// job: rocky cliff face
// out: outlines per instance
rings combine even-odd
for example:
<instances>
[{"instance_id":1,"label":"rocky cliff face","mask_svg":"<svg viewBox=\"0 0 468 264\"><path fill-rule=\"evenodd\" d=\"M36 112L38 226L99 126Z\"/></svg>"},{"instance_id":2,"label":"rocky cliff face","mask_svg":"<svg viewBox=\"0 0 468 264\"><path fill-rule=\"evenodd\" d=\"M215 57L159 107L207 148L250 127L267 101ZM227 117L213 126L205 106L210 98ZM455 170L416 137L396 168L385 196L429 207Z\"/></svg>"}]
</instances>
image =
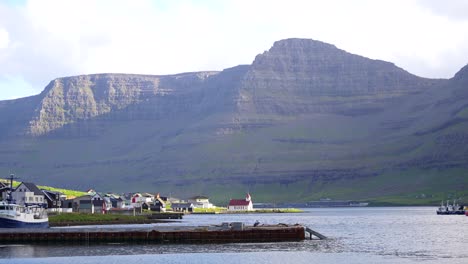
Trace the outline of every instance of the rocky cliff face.
<instances>
[{"instance_id":1,"label":"rocky cliff face","mask_svg":"<svg viewBox=\"0 0 468 264\"><path fill-rule=\"evenodd\" d=\"M259 116L266 115L294 116L307 114L328 113L351 115L359 115L382 111L383 105L389 101L411 94L417 94L435 85L437 81L416 77L388 62L367 59L357 55L350 54L332 45L317 41L301 39L287 39L275 43L271 49L257 56L251 66L245 66L229 69L219 74L215 72L206 72L182 74L170 76L152 76L117 74L102 74L61 78L52 81L40 95L42 99L36 107L25 133L33 136L44 135L70 124L99 117L112 118L148 118L159 119L164 116L182 111L202 111L229 109L232 115L220 130L230 130L244 126L262 126L266 121Z\"/></svg>"},{"instance_id":2,"label":"rocky cliff face","mask_svg":"<svg viewBox=\"0 0 468 264\"><path fill-rule=\"evenodd\" d=\"M397 67L393 63L370 59L348 53L329 44L317 41L302 39L288 39L275 42L271 49L257 56L245 78L242 89L240 107L246 109L260 113L271 113L289 115L293 114L326 112L331 113L357 114L361 112L365 113L366 109L373 110L381 110L382 103L394 98L421 92L433 85L434 81L421 78L413 75Z\"/></svg>"},{"instance_id":3,"label":"rocky cliff face","mask_svg":"<svg viewBox=\"0 0 468 264\"><path fill-rule=\"evenodd\" d=\"M174 94L188 93L190 88L197 87L209 76L215 74L215 72L202 72L190 74L182 74L174 76L152 76L117 74L104 74L70 77L55 79L49 84L41 95L42 99L39 105L36 107L33 118L30 123L27 133L34 136L43 135L69 124L82 120L87 120L124 109L130 106L153 100L158 97L162 97Z\"/></svg>"}]
</instances>

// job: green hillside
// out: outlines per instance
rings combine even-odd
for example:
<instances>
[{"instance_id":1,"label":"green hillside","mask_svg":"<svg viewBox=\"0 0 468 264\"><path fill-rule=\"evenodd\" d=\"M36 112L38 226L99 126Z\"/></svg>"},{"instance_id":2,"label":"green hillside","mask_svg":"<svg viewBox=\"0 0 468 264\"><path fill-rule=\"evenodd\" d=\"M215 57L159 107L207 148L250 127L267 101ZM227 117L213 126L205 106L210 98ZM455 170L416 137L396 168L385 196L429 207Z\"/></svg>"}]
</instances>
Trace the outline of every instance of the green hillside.
<instances>
[{"instance_id":1,"label":"green hillside","mask_svg":"<svg viewBox=\"0 0 468 264\"><path fill-rule=\"evenodd\" d=\"M38 185L37 187L42 190L46 190L63 193L63 194L67 196L68 200L70 198L78 197L86 194L86 192L73 190L68 189L58 188L48 186L44 186ZM15 181L13 181L13 186L14 188L21 184L21 182ZM9 180L4 179L0 179L0 182L3 182L9 185Z\"/></svg>"}]
</instances>

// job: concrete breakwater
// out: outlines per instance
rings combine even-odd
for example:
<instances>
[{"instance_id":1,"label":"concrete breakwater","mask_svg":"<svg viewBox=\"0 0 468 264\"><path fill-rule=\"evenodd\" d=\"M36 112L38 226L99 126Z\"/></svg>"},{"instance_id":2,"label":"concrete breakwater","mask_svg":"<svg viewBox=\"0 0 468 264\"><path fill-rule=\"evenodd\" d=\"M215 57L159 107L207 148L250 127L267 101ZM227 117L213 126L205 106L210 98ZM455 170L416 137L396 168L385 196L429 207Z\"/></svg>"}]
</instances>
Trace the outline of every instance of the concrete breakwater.
<instances>
[{"instance_id":1,"label":"concrete breakwater","mask_svg":"<svg viewBox=\"0 0 468 264\"><path fill-rule=\"evenodd\" d=\"M286 226L288 225L273 225L253 227L247 227L240 223L233 223L232 225L226 224L215 226L178 226L130 228L60 228L38 229L0 229L0 244L25 243L60 243L64 244L89 243L185 243L233 243L266 242L301 241L305 239L305 230L304 226L298 225Z\"/></svg>"}]
</instances>

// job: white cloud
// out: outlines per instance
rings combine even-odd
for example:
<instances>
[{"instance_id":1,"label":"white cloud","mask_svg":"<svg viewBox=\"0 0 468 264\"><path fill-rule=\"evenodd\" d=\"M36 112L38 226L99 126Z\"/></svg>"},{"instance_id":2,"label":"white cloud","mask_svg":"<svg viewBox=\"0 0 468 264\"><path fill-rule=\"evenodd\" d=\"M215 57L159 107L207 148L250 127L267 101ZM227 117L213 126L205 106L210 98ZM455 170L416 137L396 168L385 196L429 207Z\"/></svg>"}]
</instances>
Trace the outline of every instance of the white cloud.
<instances>
[{"instance_id":1,"label":"white cloud","mask_svg":"<svg viewBox=\"0 0 468 264\"><path fill-rule=\"evenodd\" d=\"M9 43L9 35L7 31L5 29L1 28L0 29L0 49L4 49L8 47Z\"/></svg>"},{"instance_id":2,"label":"white cloud","mask_svg":"<svg viewBox=\"0 0 468 264\"><path fill-rule=\"evenodd\" d=\"M432 0L419 0L419 4L423 7L428 9L432 12L437 15L449 17L447 18L452 19L468 20L468 1L464 0L452 0L448 1Z\"/></svg>"},{"instance_id":3,"label":"white cloud","mask_svg":"<svg viewBox=\"0 0 468 264\"><path fill-rule=\"evenodd\" d=\"M302 0L279 1L269 0L195 1L185 0L165 2L144 0L138 1L93 1L29 0L25 5L9 6L0 2L0 75L21 79L34 88L35 93L40 92L51 79L63 76L104 72L117 72L151 74L168 74L188 71L217 70L241 64L251 63L256 55L269 48L277 40L292 37L311 38L331 43L344 50L376 59L391 61L411 72L426 77L450 77L468 62L468 20L447 2L444 11L437 12L439 5L434 1L404 0L381 1L363 0L352 1L338 0L320 1ZM0 99L6 97L8 87L0 81ZM461 10L466 5L458 2Z\"/></svg>"}]
</instances>

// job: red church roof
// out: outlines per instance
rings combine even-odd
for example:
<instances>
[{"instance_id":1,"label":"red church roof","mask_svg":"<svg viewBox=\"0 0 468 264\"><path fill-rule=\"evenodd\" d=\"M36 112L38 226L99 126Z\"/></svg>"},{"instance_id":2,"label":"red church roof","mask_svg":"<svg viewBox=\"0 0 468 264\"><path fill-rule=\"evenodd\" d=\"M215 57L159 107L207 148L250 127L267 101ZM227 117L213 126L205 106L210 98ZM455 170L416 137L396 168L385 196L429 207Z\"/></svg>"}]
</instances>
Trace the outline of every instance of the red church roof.
<instances>
[{"instance_id":1,"label":"red church roof","mask_svg":"<svg viewBox=\"0 0 468 264\"><path fill-rule=\"evenodd\" d=\"M244 199L231 199L229 203L229 206L248 206L250 202L251 201L247 201Z\"/></svg>"}]
</instances>

